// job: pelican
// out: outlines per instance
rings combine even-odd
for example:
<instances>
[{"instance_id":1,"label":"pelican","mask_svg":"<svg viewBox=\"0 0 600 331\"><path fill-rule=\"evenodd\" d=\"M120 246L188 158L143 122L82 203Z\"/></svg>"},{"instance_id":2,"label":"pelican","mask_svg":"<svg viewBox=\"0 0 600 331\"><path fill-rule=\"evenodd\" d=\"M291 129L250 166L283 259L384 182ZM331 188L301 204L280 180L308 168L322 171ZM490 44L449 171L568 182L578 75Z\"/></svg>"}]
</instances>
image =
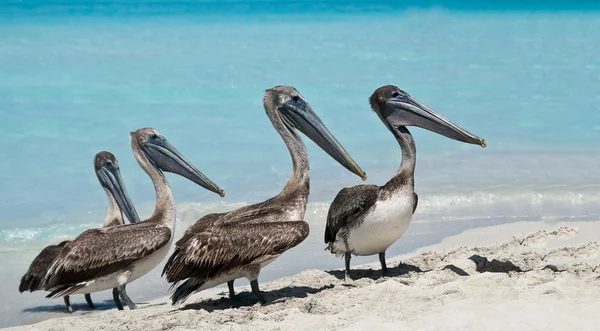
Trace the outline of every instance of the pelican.
<instances>
[{"instance_id":1,"label":"pelican","mask_svg":"<svg viewBox=\"0 0 600 331\"><path fill-rule=\"evenodd\" d=\"M396 139L400 146L402 154L402 161L396 174L383 186L371 185L361 185L343 188L334 199L328 212L324 237L328 250L337 256L345 255L345 279L350 279L350 264L351 256L366 256L378 254L383 274L387 273L385 251L406 232L417 205L418 197L414 190L414 173L416 161L416 150L413 138L406 126L417 126L458 141L487 147L486 141L464 130L396 86L389 85L378 88L370 97L370 104L372 109Z\"/></svg>"},{"instance_id":2,"label":"pelican","mask_svg":"<svg viewBox=\"0 0 600 331\"><path fill-rule=\"evenodd\" d=\"M156 193L156 204L154 212L149 219L135 224L120 225L106 228L87 230L65 245L59 256L50 268L44 279L46 290L54 289L47 298L56 298L74 294L85 294L123 286L143 276L159 264L165 257L172 243L176 220L176 206L170 188L163 171L177 174L223 197L224 191L202 174L156 130L152 128L143 128L131 133L131 145L135 157L140 166L151 177ZM137 307L127 296L121 296L129 307Z\"/></svg>"},{"instance_id":3,"label":"pelican","mask_svg":"<svg viewBox=\"0 0 600 331\"><path fill-rule=\"evenodd\" d=\"M109 227L124 224L123 211L131 223L136 223L140 221L137 213L131 202L124 185L121 177L118 162L113 154L107 151L103 151L96 154L94 158L94 166L95 172L100 183L107 195L109 203L108 213L104 222L103 227ZM55 245L50 245L43 249L32 262L27 272L21 279L19 290L20 292L29 291L31 292L44 289L42 282L48 270L54 261L59 255L63 247L71 241L67 240ZM88 292L84 297L90 309L95 307L91 299L91 295ZM65 296L64 301L68 311L72 312L69 296ZM117 289L113 289L113 295L116 305L122 309L119 297L114 295ZM126 296L125 287L121 292ZM120 190L118 194L114 190Z\"/></svg>"},{"instance_id":4,"label":"pelican","mask_svg":"<svg viewBox=\"0 0 600 331\"><path fill-rule=\"evenodd\" d=\"M185 281L175 289L171 297L173 304L182 303L193 293L227 282L230 292L230 299L234 298L233 280L244 277L250 281L252 292L262 304L266 302L260 291L257 279L262 268L275 260L285 252L302 242L309 235L309 225L303 220L309 193L309 161L306 147L296 130L301 131L339 163L347 169L365 180L366 174L349 155L324 125L301 94L292 86L276 86L265 91L263 103L267 115L286 145L292 158L293 171L283 190L276 196L266 201L237 209L226 213L210 214L200 219L185 232L165 265L163 272L173 289L181 281Z\"/></svg>"}]
</instances>

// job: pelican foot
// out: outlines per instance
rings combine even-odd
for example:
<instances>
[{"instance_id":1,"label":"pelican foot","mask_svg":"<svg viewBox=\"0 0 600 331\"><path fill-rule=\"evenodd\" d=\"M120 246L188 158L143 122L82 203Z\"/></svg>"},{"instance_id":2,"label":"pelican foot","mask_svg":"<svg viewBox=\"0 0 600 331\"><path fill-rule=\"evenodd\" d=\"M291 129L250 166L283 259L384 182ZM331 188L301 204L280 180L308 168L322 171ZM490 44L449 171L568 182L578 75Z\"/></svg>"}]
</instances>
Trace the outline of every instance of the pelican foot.
<instances>
[{"instance_id":1,"label":"pelican foot","mask_svg":"<svg viewBox=\"0 0 600 331\"><path fill-rule=\"evenodd\" d=\"M388 269L386 264L385 255L385 251L383 252L378 254L381 265L381 273L382 277L383 277L387 276L388 272Z\"/></svg>"},{"instance_id":2,"label":"pelican foot","mask_svg":"<svg viewBox=\"0 0 600 331\"><path fill-rule=\"evenodd\" d=\"M73 311L73 310L70 303L70 298L68 295L64 297L64 302L66 306L67 310L68 313L72 313Z\"/></svg>"},{"instance_id":3,"label":"pelican foot","mask_svg":"<svg viewBox=\"0 0 600 331\"><path fill-rule=\"evenodd\" d=\"M113 288L113 299L119 311L120 310L124 310L124 309L120 300L119 295L118 288Z\"/></svg>"},{"instance_id":4,"label":"pelican foot","mask_svg":"<svg viewBox=\"0 0 600 331\"><path fill-rule=\"evenodd\" d=\"M346 252L345 255L345 269L344 280L345 284L348 284L352 282L353 280L350 274L350 268L351 254L350 252Z\"/></svg>"},{"instance_id":5,"label":"pelican foot","mask_svg":"<svg viewBox=\"0 0 600 331\"><path fill-rule=\"evenodd\" d=\"M257 280L255 279L250 282L251 286L252 292L258 299L261 304L265 304L267 302L264 298L261 292L260 292Z\"/></svg>"},{"instance_id":6,"label":"pelican foot","mask_svg":"<svg viewBox=\"0 0 600 331\"><path fill-rule=\"evenodd\" d=\"M344 276L344 282L346 283L350 283L354 282L354 280L351 275L350 272L350 270L346 270Z\"/></svg>"},{"instance_id":7,"label":"pelican foot","mask_svg":"<svg viewBox=\"0 0 600 331\"><path fill-rule=\"evenodd\" d=\"M138 307L137 306L129 297L126 292L125 285L122 285L118 287L118 291L119 295L124 302L126 303L130 310L136 309Z\"/></svg>"},{"instance_id":8,"label":"pelican foot","mask_svg":"<svg viewBox=\"0 0 600 331\"><path fill-rule=\"evenodd\" d=\"M228 281L227 283L229 291L229 296L230 300L236 300L236 297L234 289L234 281L232 280L233 281Z\"/></svg>"},{"instance_id":9,"label":"pelican foot","mask_svg":"<svg viewBox=\"0 0 600 331\"><path fill-rule=\"evenodd\" d=\"M87 303L89 308L92 309L96 308L95 307L92 301L91 296L89 293L87 294L85 294L85 299Z\"/></svg>"}]
</instances>

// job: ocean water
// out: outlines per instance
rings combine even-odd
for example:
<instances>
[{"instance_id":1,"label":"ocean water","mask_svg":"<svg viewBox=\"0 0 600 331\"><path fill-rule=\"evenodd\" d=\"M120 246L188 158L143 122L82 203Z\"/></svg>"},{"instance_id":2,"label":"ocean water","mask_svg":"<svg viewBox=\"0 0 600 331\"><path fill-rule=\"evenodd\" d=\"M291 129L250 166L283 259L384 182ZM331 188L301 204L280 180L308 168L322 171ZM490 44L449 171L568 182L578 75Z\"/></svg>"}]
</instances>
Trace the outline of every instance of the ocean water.
<instances>
[{"instance_id":1,"label":"ocean water","mask_svg":"<svg viewBox=\"0 0 600 331\"><path fill-rule=\"evenodd\" d=\"M115 1L82 1L76 5L66 1L11 1L0 3L0 260L0 327L30 323L64 314L62 300L47 300L42 292L18 294L18 281L33 258L44 246L74 237L87 228L101 226L108 205L92 170L93 155L107 149L118 157L124 181L141 217L150 216L154 201L153 185L134 160L129 144L129 133L141 127L154 126L193 163L228 193L223 199L177 176L167 175L178 204L178 233L208 212L229 210L267 199L280 191L292 170L288 152L262 110L262 92L273 85L295 85L329 128L369 176L367 183L384 184L400 165L400 148L367 104L368 96L380 85L395 84L489 143L487 149L459 143L420 129L411 129L417 144L416 190L421 200L407 234L389 249L388 256L405 253L470 228L524 220L600 220L600 4L559 1L473 5L465 1L374 2L366 1ZM306 219L311 225L310 238L262 271L261 282L293 274L309 268L341 268L344 262L323 251L322 233L329 203L342 187L362 183L306 138L311 161L311 195ZM162 265L127 287L131 296L137 303L167 295L168 284L158 276ZM112 309L109 292L92 294L100 309ZM90 313L81 295L71 297L77 315ZM375 257L353 258L353 264L377 262Z\"/></svg>"}]
</instances>

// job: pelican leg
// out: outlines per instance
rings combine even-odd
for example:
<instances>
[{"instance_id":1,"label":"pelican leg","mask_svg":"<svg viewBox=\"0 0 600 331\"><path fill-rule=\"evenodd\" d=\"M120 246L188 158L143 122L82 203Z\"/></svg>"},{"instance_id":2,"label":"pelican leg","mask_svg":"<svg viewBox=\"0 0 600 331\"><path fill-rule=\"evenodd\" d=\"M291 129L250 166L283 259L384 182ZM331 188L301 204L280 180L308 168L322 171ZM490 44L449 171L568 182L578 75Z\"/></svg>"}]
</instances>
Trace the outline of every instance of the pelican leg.
<instances>
[{"instance_id":1,"label":"pelican leg","mask_svg":"<svg viewBox=\"0 0 600 331\"><path fill-rule=\"evenodd\" d=\"M230 280L232 281L228 281L227 283L229 291L229 296L231 300L234 300L235 298L234 284L234 280Z\"/></svg>"},{"instance_id":2,"label":"pelican leg","mask_svg":"<svg viewBox=\"0 0 600 331\"><path fill-rule=\"evenodd\" d=\"M382 274L385 275L387 274L388 270L386 264L385 255L385 251L380 253L379 254L379 259L381 264L382 270Z\"/></svg>"},{"instance_id":3,"label":"pelican leg","mask_svg":"<svg viewBox=\"0 0 600 331\"><path fill-rule=\"evenodd\" d=\"M121 303L119 296L118 288L113 288L113 292L112 290L113 295L113 299L119 311L120 310L124 310L124 309Z\"/></svg>"},{"instance_id":4,"label":"pelican leg","mask_svg":"<svg viewBox=\"0 0 600 331\"><path fill-rule=\"evenodd\" d=\"M96 308L95 307L92 301L91 296L89 293L87 294L85 294L85 299L87 303L89 308L92 309Z\"/></svg>"},{"instance_id":5,"label":"pelican leg","mask_svg":"<svg viewBox=\"0 0 600 331\"><path fill-rule=\"evenodd\" d=\"M345 279L344 279L345 281L352 280L351 276L350 275L350 268L351 254L350 252L346 252L345 255Z\"/></svg>"},{"instance_id":6,"label":"pelican leg","mask_svg":"<svg viewBox=\"0 0 600 331\"><path fill-rule=\"evenodd\" d=\"M64 297L64 302L66 306L68 312L71 313L72 313L73 310L72 309L70 302L70 298L68 295Z\"/></svg>"},{"instance_id":7,"label":"pelican leg","mask_svg":"<svg viewBox=\"0 0 600 331\"><path fill-rule=\"evenodd\" d=\"M129 308L130 309L136 309L137 307L129 297L126 292L125 285L122 285L118 287L118 291L121 298L127 305Z\"/></svg>"},{"instance_id":8,"label":"pelican leg","mask_svg":"<svg viewBox=\"0 0 600 331\"><path fill-rule=\"evenodd\" d=\"M266 301L261 293L259 289L259 285L258 284L257 279L255 279L250 282L252 293L258 298L262 305L266 303Z\"/></svg>"}]
</instances>

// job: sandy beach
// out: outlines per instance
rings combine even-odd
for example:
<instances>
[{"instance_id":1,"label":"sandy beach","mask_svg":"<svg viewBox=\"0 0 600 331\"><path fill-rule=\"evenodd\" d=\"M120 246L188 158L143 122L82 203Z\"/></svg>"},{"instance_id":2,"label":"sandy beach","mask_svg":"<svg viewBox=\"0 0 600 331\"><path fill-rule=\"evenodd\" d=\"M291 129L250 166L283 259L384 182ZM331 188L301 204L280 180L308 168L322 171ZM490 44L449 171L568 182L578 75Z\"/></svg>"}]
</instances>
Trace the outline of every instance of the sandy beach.
<instances>
[{"instance_id":1,"label":"sandy beach","mask_svg":"<svg viewBox=\"0 0 600 331\"><path fill-rule=\"evenodd\" d=\"M417 330L596 330L600 319L596 306L600 295L600 248L597 234L600 230L600 222L539 222L515 223L469 230L408 254L387 259L391 274L381 278L378 264L354 266L353 281L344 283L342 270L307 270L299 274L260 285L269 304L260 306L247 287L236 287L239 296L233 304L221 288L195 294L182 306L170 306L167 298L140 305L139 310L92 312L79 316L56 318L36 324L11 328L6 330L145 330L363 330L372 328L388 330L410 329Z\"/></svg>"},{"instance_id":2,"label":"sandy beach","mask_svg":"<svg viewBox=\"0 0 600 331\"><path fill-rule=\"evenodd\" d=\"M77 331L114 330L545 330L600 330L600 79L600 1L507 1L223 0L162 1L158 0L24 0L0 2L0 153L0 329ZM175 245L150 269L127 284L127 293L140 309L117 311L110 284L91 294L92 306L81 293L70 296L71 313L62 298L48 299L49 291L19 292L22 277L45 247L74 239L88 229L101 228L108 217L107 188L129 195L128 214L135 209L141 220L163 215L174 242L201 217L267 201L281 192L289 181L306 198L273 200L292 203L276 218L269 208L254 214L269 220L305 220L311 232L298 244L261 270L258 281L268 303L260 306L246 279L235 280L237 297L230 301L226 284L193 295L183 304L171 306L168 281L161 274ZM382 203L362 215L375 226L354 236L363 239L365 232L384 239L411 218L406 232L385 251L389 274L382 276L378 256L352 257L353 281L344 281L344 260L325 250L324 236L331 205L342 188L360 185L384 185L397 173L395 183L406 184L392 200L377 192ZM99 257L140 250L132 226L123 230L126 236L108 235L72 257L86 265L80 274L45 272L59 283L86 280L96 274L88 259L105 260L103 271L119 266ZM148 126L158 130L175 149L166 155L151 132L137 140L131 133ZM118 161L119 177L112 161L98 171L95 154L110 151ZM164 171L174 200L166 203L160 168ZM107 170L118 187L97 181ZM298 132L307 150L302 149L293 132ZM208 178L221 189L206 184L201 177ZM394 230L385 226L397 216ZM175 164L182 166L180 174L173 173ZM144 167L137 161L146 154Z\"/></svg>"}]
</instances>

